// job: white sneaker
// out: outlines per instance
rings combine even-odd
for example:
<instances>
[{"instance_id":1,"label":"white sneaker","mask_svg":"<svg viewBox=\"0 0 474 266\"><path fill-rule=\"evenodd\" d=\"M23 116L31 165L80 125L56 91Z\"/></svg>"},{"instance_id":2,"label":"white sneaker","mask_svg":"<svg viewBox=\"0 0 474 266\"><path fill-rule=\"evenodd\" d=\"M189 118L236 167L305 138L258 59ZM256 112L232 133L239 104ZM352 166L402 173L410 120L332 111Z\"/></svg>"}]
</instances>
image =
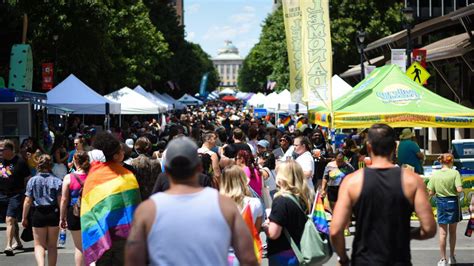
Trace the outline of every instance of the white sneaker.
<instances>
[{"instance_id":1,"label":"white sneaker","mask_svg":"<svg viewBox=\"0 0 474 266\"><path fill-rule=\"evenodd\" d=\"M454 256L451 256L449 259L448 264L451 265L456 265L457 264L456 260Z\"/></svg>"},{"instance_id":2,"label":"white sneaker","mask_svg":"<svg viewBox=\"0 0 474 266\"><path fill-rule=\"evenodd\" d=\"M437 265L440 266L447 266L448 265L446 259L440 259L440 260Z\"/></svg>"}]
</instances>

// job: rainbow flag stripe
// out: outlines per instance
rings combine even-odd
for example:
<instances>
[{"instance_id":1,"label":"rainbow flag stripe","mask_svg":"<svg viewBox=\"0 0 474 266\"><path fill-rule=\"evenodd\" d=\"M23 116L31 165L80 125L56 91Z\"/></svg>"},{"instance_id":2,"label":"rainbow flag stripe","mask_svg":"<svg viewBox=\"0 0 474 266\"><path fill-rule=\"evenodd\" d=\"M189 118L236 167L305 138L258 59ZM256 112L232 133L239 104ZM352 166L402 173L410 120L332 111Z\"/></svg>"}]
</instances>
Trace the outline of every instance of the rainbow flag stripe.
<instances>
[{"instance_id":1,"label":"rainbow flag stripe","mask_svg":"<svg viewBox=\"0 0 474 266\"><path fill-rule=\"evenodd\" d=\"M324 205L320 194L319 191L316 195L314 204L313 205L312 219L317 229L322 233L329 235L329 227L325 212Z\"/></svg>"},{"instance_id":2,"label":"rainbow flag stripe","mask_svg":"<svg viewBox=\"0 0 474 266\"><path fill-rule=\"evenodd\" d=\"M285 117L287 118L282 119L282 123L285 127L289 125L291 122L291 117L289 116Z\"/></svg>"},{"instance_id":3,"label":"rainbow flag stripe","mask_svg":"<svg viewBox=\"0 0 474 266\"><path fill-rule=\"evenodd\" d=\"M255 226L253 222L253 218L250 206L248 203L242 212L242 216L244 220L252 235L254 247L254 251L259 263L261 263L262 259L263 252L262 247L262 242Z\"/></svg>"},{"instance_id":4,"label":"rainbow flag stripe","mask_svg":"<svg viewBox=\"0 0 474 266\"><path fill-rule=\"evenodd\" d=\"M140 193L138 184L135 177L132 172L115 163L109 163L93 162L83 189L81 205L81 224L83 252L86 266L98 260L105 252L111 248L113 240L122 239L127 239L131 226L134 212L137 206L140 202Z\"/></svg>"}]
</instances>

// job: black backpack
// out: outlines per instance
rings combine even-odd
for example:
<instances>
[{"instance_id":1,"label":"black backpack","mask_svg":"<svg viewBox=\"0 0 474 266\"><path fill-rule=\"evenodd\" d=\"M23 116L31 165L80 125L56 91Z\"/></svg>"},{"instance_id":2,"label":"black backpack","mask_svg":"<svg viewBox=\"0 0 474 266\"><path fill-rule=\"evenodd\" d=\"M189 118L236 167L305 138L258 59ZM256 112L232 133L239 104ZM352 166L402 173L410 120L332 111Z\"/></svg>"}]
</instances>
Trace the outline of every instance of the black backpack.
<instances>
[{"instance_id":1,"label":"black backpack","mask_svg":"<svg viewBox=\"0 0 474 266\"><path fill-rule=\"evenodd\" d=\"M201 159L203 169L202 173L210 177L213 177L214 173L212 165L212 160L211 156L208 150L208 152L198 154Z\"/></svg>"}]
</instances>

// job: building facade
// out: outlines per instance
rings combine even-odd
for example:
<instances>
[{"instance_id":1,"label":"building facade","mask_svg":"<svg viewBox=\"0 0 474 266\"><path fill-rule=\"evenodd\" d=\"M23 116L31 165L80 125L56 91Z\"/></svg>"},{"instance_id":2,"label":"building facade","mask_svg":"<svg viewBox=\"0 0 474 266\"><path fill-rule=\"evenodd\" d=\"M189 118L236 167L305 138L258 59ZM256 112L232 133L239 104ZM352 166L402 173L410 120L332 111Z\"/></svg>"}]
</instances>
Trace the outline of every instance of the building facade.
<instances>
[{"instance_id":1,"label":"building facade","mask_svg":"<svg viewBox=\"0 0 474 266\"><path fill-rule=\"evenodd\" d=\"M415 0L404 2L409 6L413 8L416 19L415 24L411 32L410 43L412 48L418 48L426 50L427 54L426 58L427 70L431 75L427 83L426 88L446 98L470 108L474 108L474 5L472 0L466 1L455 1ZM368 44L364 51L365 65L381 66L390 63L391 55L391 49L402 48L407 48L407 30L402 30ZM462 129L428 128L428 130L420 132L420 143L427 142L426 149L433 153L447 152L451 148L450 144L452 139L474 138L474 129ZM339 75L352 85L360 83L360 66L354 66Z\"/></svg>"},{"instance_id":2,"label":"building facade","mask_svg":"<svg viewBox=\"0 0 474 266\"><path fill-rule=\"evenodd\" d=\"M238 85L238 76L240 68L242 67L243 59L239 54L238 50L232 43L232 42L227 40L224 47L219 49L217 57L212 59L214 66L217 70L219 74L220 78L220 87L229 87L236 88Z\"/></svg>"},{"instance_id":3,"label":"building facade","mask_svg":"<svg viewBox=\"0 0 474 266\"><path fill-rule=\"evenodd\" d=\"M474 0L404 0L405 7L409 6L413 8L415 12L415 16L421 21L427 20L433 18L446 15L461 8L465 7L471 4L474 4Z\"/></svg>"},{"instance_id":4,"label":"building facade","mask_svg":"<svg viewBox=\"0 0 474 266\"><path fill-rule=\"evenodd\" d=\"M184 25L184 0L170 0L170 4L175 8L179 23L179 25Z\"/></svg>"}]
</instances>

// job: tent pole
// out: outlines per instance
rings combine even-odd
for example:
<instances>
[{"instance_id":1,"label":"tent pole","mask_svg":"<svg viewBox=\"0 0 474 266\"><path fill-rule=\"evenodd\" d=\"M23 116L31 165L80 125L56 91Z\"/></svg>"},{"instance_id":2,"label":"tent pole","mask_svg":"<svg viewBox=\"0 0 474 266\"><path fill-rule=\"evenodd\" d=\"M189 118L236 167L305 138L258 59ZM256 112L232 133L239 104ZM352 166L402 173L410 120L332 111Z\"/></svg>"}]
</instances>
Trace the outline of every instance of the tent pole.
<instances>
[{"instance_id":1,"label":"tent pole","mask_svg":"<svg viewBox=\"0 0 474 266\"><path fill-rule=\"evenodd\" d=\"M119 115L119 126L121 129L122 125L122 117L120 113Z\"/></svg>"},{"instance_id":2,"label":"tent pole","mask_svg":"<svg viewBox=\"0 0 474 266\"><path fill-rule=\"evenodd\" d=\"M428 130L428 128L424 127L423 128L424 133L423 136L423 142L424 154L425 159L426 157L427 143L428 133L429 135Z\"/></svg>"},{"instance_id":3,"label":"tent pole","mask_svg":"<svg viewBox=\"0 0 474 266\"><path fill-rule=\"evenodd\" d=\"M448 128L448 145L447 152L452 152L450 151L451 137L451 128Z\"/></svg>"}]
</instances>

